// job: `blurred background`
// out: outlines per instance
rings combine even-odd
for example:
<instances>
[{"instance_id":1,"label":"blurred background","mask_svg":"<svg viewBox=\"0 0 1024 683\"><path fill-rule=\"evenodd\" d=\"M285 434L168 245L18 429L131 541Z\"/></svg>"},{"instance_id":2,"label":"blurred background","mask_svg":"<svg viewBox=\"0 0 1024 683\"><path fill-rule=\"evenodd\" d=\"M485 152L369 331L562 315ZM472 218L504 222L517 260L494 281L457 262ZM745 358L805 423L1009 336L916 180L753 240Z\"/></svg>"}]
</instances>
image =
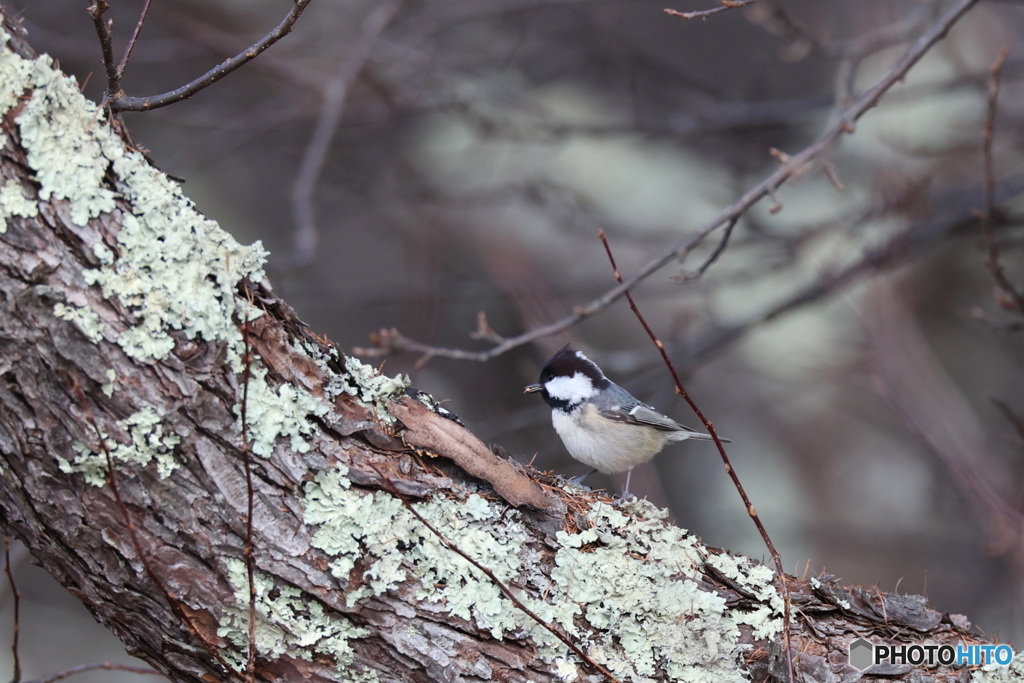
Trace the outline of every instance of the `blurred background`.
<instances>
[{"instance_id":1,"label":"blurred background","mask_svg":"<svg viewBox=\"0 0 1024 683\"><path fill-rule=\"evenodd\" d=\"M485 363L374 350L370 335L390 327L416 342L451 349L485 350L494 342L471 338L482 312L495 335L511 336L559 319L615 284L597 230L604 229L625 276L727 206L832 125L838 112L886 74L906 48L952 3L946 0L764 0L694 21L667 15L664 6L690 12L716 6L713 0L313 0L289 36L244 68L184 103L123 117L157 166L180 179L198 207L244 243L260 239L269 250L272 286L313 329L391 373L408 373L485 440L540 468L572 476L586 470L567 456L540 398L521 394L551 354L568 341L585 351L618 383L689 426L701 426L676 395L661 360L623 300L558 337L539 339ZM843 583L928 595L935 610L964 614L989 636L1021 647L1024 631L1024 300L995 283L986 248L994 245L1011 290L1023 291L1024 5L991 0L979 4L847 135L739 221L727 248L701 278L689 278L719 242L719 230L683 262L668 265L634 289L638 304L667 346L693 398L731 443L728 453L791 573L838 575ZM152 95L178 87L249 45L280 21L292 5L285 0L154 1L123 83L129 95ZM713 545L761 558L767 554L710 443L673 446L633 475L632 490L671 510L673 520ZM26 678L65 665L126 656L69 596L23 559L16 575L27 585L21 639L42 658L26 664ZM105 81L97 41L83 0L6 0L40 52L48 52L98 101ZM1007 45L992 152L997 203L988 244L982 226L985 180L982 149L990 64ZM119 58L142 10L142 0L112 0L116 54ZM619 491L622 481L596 476L587 483ZM107 672L91 680L123 680Z\"/></svg>"}]
</instances>

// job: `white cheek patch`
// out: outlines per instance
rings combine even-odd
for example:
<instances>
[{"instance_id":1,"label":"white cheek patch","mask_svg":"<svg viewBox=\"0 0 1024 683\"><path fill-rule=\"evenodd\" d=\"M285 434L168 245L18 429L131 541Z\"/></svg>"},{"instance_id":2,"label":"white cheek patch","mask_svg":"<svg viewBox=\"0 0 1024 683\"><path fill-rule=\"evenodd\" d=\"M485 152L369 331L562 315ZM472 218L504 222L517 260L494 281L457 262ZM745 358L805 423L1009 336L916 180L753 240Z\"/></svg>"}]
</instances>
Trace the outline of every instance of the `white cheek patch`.
<instances>
[{"instance_id":1,"label":"white cheek patch","mask_svg":"<svg viewBox=\"0 0 1024 683\"><path fill-rule=\"evenodd\" d=\"M581 402L594 396L598 393L589 377L577 371L572 377L561 376L553 378L546 383L544 388L550 396L556 399L566 401L572 404Z\"/></svg>"}]
</instances>

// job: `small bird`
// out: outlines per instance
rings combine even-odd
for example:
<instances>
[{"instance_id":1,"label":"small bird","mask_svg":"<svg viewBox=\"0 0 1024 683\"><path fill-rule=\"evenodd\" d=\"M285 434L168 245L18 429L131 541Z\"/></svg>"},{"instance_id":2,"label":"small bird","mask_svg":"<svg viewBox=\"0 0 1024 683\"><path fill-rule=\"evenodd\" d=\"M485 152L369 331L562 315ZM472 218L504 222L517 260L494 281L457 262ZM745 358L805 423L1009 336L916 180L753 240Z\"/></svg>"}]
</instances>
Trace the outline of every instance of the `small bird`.
<instances>
[{"instance_id":1,"label":"small bird","mask_svg":"<svg viewBox=\"0 0 1024 683\"><path fill-rule=\"evenodd\" d=\"M607 474L627 472L622 499L630 498L629 485L632 468L649 460L668 444L690 439L711 440L711 436L682 425L640 401L623 388L607 379L599 367L582 353L566 345L551 358L542 370L539 383L526 386L525 393L539 393L552 409L553 426L572 457L594 469L574 481L580 481L597 470Z\"/></svg>"}]
</instances>

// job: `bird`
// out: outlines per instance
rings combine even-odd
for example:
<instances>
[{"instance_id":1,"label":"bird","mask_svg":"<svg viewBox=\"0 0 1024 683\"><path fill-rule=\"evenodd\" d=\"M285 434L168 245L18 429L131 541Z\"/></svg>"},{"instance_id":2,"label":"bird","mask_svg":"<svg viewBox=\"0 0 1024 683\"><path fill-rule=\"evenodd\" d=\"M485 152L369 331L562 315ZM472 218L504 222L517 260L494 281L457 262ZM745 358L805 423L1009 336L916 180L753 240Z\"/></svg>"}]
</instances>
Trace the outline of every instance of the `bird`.
<instances>
[{"instance_id":1,"label":"bird","mask_svg":"<svg viewBox=\"0 0 1024 683\"><path fill-rule=\"evenodd\" d=\"M597 365L581 352L567 345L553 356L542 369L539 382L526 386L523 393L539 393L552 410L552 424L571 456L578 461L594 469L572 481L578 482L597 471L607 474L626 472L626 480L621 499L630 498L629 483L633 468L651 459L667 445L689 439L712 440L712 436L684 426L637 399L626 390L609 380Z\"/></svg>"}]
</instances>

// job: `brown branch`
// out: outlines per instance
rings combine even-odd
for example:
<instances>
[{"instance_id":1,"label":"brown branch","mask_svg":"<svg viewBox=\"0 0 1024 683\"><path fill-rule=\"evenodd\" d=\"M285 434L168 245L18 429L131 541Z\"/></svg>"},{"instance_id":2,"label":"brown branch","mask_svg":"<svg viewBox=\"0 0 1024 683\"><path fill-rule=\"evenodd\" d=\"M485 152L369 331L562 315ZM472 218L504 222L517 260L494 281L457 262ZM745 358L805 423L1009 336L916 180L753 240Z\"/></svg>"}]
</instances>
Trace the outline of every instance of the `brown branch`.
<instances>
[{"instance_id":1,"label":"brown branch","mask_svg":"<svg viewBox=\"0 0 1024 683\"><path fill-rule=\"evenodd\" d=\"M115 64L113 54L112 20L104 20L104 14L110 8L105 0L94 0L87 10L93 21L96 32L100 42L103 63L107 78L107 85L104 99L108 102L120 95L120 75Z\"/></svg>"},{"instance_id":2,"label":"brown branch","mask_svg":"<svg viewBox=\"0 0 1024 683\"><path fill-rule=\"evenodd\" d=\"M1016 412L1003 400L997 397L989 397L989 401L1002 413L1005 419L1009 422L1016 432L1019 438L1024 442L1024 418Z\"/></svg>"},{"instance_id":3,"label":"brown branch","mask_svg":"<svg viewBox=\"0 0 1024 683\"><path fill-rule=\"evenodd\" d=\"M28 681L22 683L51 683L81 673L97 670L105 670L122 671L144 675L156 675L163 676L163 674L156 670L109 662L80 665L66 670Z\"/></svg>"},{"instance_id":4,"label":"brown branch","mask_svg":"<svg viewBox=\"0 0 1024 683\"><path fill-rule=\"evenodd\" d=\"M686 19L705 18L713 14L730 9L741 8L758 1L756 0L720 0L721 6L710 9L697 11L683 12L667 8L663 10L667 14L680 17Z\"/></svg>"},{"instance_id":5,"label":"brown branch","mask_svg":"<svg viewBox=\"0 0 1024 683\"><path fill-rule=\"evenodd\" d=\"M251 462L251 453L248 435L247 413L251 368L253 360L249 332L248 310L242 312L246 317L241 327L244 347L244 367L242 379L243 389L240 413L243 457L246 482L247 500L246 533L244 552L249 593L248 646L246 665L246 681L250 683L254 680L256 652L256 597L254 555L253 550L253 527L254 493ZM252 292L246 289L250 305L252 305Z\"/></svg>"},{"instance_id":6,"label":"brown branch","mask_svg":"<svg viewBox=\"0 0 1024 683\"><path fill-rule=\"evenodd\" d=\"M403 351L411 351L429 356L483 362L540 338L556 334L605 309L624 295L630 289L674 260L683 258L716 229L740 217L763 198L775 192L778 188L831 146L841 135L853 132L856 121L875 105L888 90L903 79L906 74L952 27L979 0L958 0L949 10L938 18L905 52L888 73L860 96L857 101L844 111L815 142L791 157L774 172L717 215L699 226L694 233L664 249L617 286L558 321L509 338L485 351L474 351L431 346L406 338L395 330L381 331L374 341L376 348L353 348L355 355L377 357Z\"/></svg>"},{"instance_id":7,"label":"brown branch","mask_svg":"<svg viewBox=\"0 0 1024 683\"><path fill-rule=\"evenodd\" d=\"M116 75L118 79L122 78L127 65L134 48L151 5L152 0L146 0L132 36L127 46L121 61L116 68Z\"/></svg>"},{"instance_id":8,"label":"brown branch","mask_svg":"<svg viewBox=\"0 0 1024 683\"><path fill-rule=\"evenodd\" d=\"M119 87L119 79L110 80L111 71L117 71L112 65L112 51L107 69L108 75L108 104L114 112L131 111L146 111L169 105L191 97L200 91L215 83L253 59L289 33L303 11L311 0L294 0L294 5L287 15L272 31L243 51L212 69L202 76L175 90L149 97L129 97L118 91ZM107 63L107 52L110 46L104 46L104 62ZM94 17L99 33L101 20ZM98 3L105 7L104 0L94 0ZM101 33L101 45L104 39Z\"/></svg>"},{"instance_id":9,"label":"brown branch","mask_svg":"<svg viewBox=\"0 0 1024 683\"><path fill-rule=\"evenodd\" d=\"M913 224L889 237L879 244L865 248L861 256L851 263L822 268L818 277L770 307L751 316L743 322L716 328L687 346L687 362L692 363L703 360L720 351L755 327L803 306L813 303L838 292L868 275L896 267L911 256L920 254L953 236L960 234L968 234L977 226L977 218L972 213L976 191L964 191L951 198L936 202L931 220ZM1024 178L1019 177L1009 181L1004 181L999 188L1004 200L1024 192Z\"/></svg>"},{"instance_id":10,"label":"brown branch","mask_svg":"<svg viewBox=\"0 0 1024 683\"><path fill-rule=\"evenodd\" d=\"M738 221L738 216L730 221L723 234L718 244L713 251L699 268L694 272L681 276L673 276L667 279L679 282L688 282L700 278L708 269L712 265L716 262L719 257L726 249L733 231ZM626 296L630 296L627 291ZM621 282L621 278L617 278ZM603 236L603 229L601 233Z\"/></svg>"},{"instance_id":11,"label":"brown branch","mask_svg":"<svg viewBox=\"0 0 1024 683\"><path fill-rule=\"evenodd\" d=\"M988 89L987 110L983 131L983 159L985 179L984 205L981 217L986 254L986 265L998 289L1011 299L1018 312L1024 315L1024 295L1009 280L1002 266L993 228L995 205L994 195L996 184L993 160L993 145L1001 72L1009 52L1009 46L1002 46L990 68Z\"/></svg>"},{"instance_id":12,"label":"brown branch","mask_svg":"<svg viewBox=\"0 0 1024 683\"><path fill-rule=\"evenodd\" d=\"M4 537L4 549L5 563L4 570L9 582L13 599L13 631L12 642L13 664L14 669L13 674L12 683L20 683L22 674L19 652L20 618L20 601L21 595L17 588L11 567L10 552L10 541L9 537Z\"/></svg>"},{"instance_id":13,"label":"brown branch","mask_svg":"<svg viewBox=\"0 0 1024 683\"><path fill-rule=\"evenodd\" d=\"M544 620L519 600L507 585L503 582L488 568L478 562L455 544L449 540L417 511L405 495L398 491L389 478L374 463L369 463L370 467L376 471L380 477L388 492L397 497L410 512L448 548L458 554L487 576L500 591L519 609L541 626L550 632L577 655L584 662L599 672L613 683L622 683L609 670L591 658L567 635Z\"/></svg>"},{"instance_id":14,"label":"brown branch","mask_svg":"<svg viewBox=\"0 0 1024 683\"><path fill-rule=\"evenodd\" d=\"M657 348L675 383L676 393L683 397L686 402L708 430L721 456L726 471L732 480L744 504L746 510L759 532L775 564L784 603L783 628L783 636L789 683L797 683L794 674L790 627L791 605L789 590L780 554L775 547L731 464L723 444L712 423L703 413L685 389L674 366L667 353L664 345L653 331L639 310L630 292L626 291L625 295L631 309L650 338ZM615 279L622 283L622 278L614 258L611 248L603 231L599 231L598 236L601 240L613 269Z\"/></svg>"}]
</instances>

